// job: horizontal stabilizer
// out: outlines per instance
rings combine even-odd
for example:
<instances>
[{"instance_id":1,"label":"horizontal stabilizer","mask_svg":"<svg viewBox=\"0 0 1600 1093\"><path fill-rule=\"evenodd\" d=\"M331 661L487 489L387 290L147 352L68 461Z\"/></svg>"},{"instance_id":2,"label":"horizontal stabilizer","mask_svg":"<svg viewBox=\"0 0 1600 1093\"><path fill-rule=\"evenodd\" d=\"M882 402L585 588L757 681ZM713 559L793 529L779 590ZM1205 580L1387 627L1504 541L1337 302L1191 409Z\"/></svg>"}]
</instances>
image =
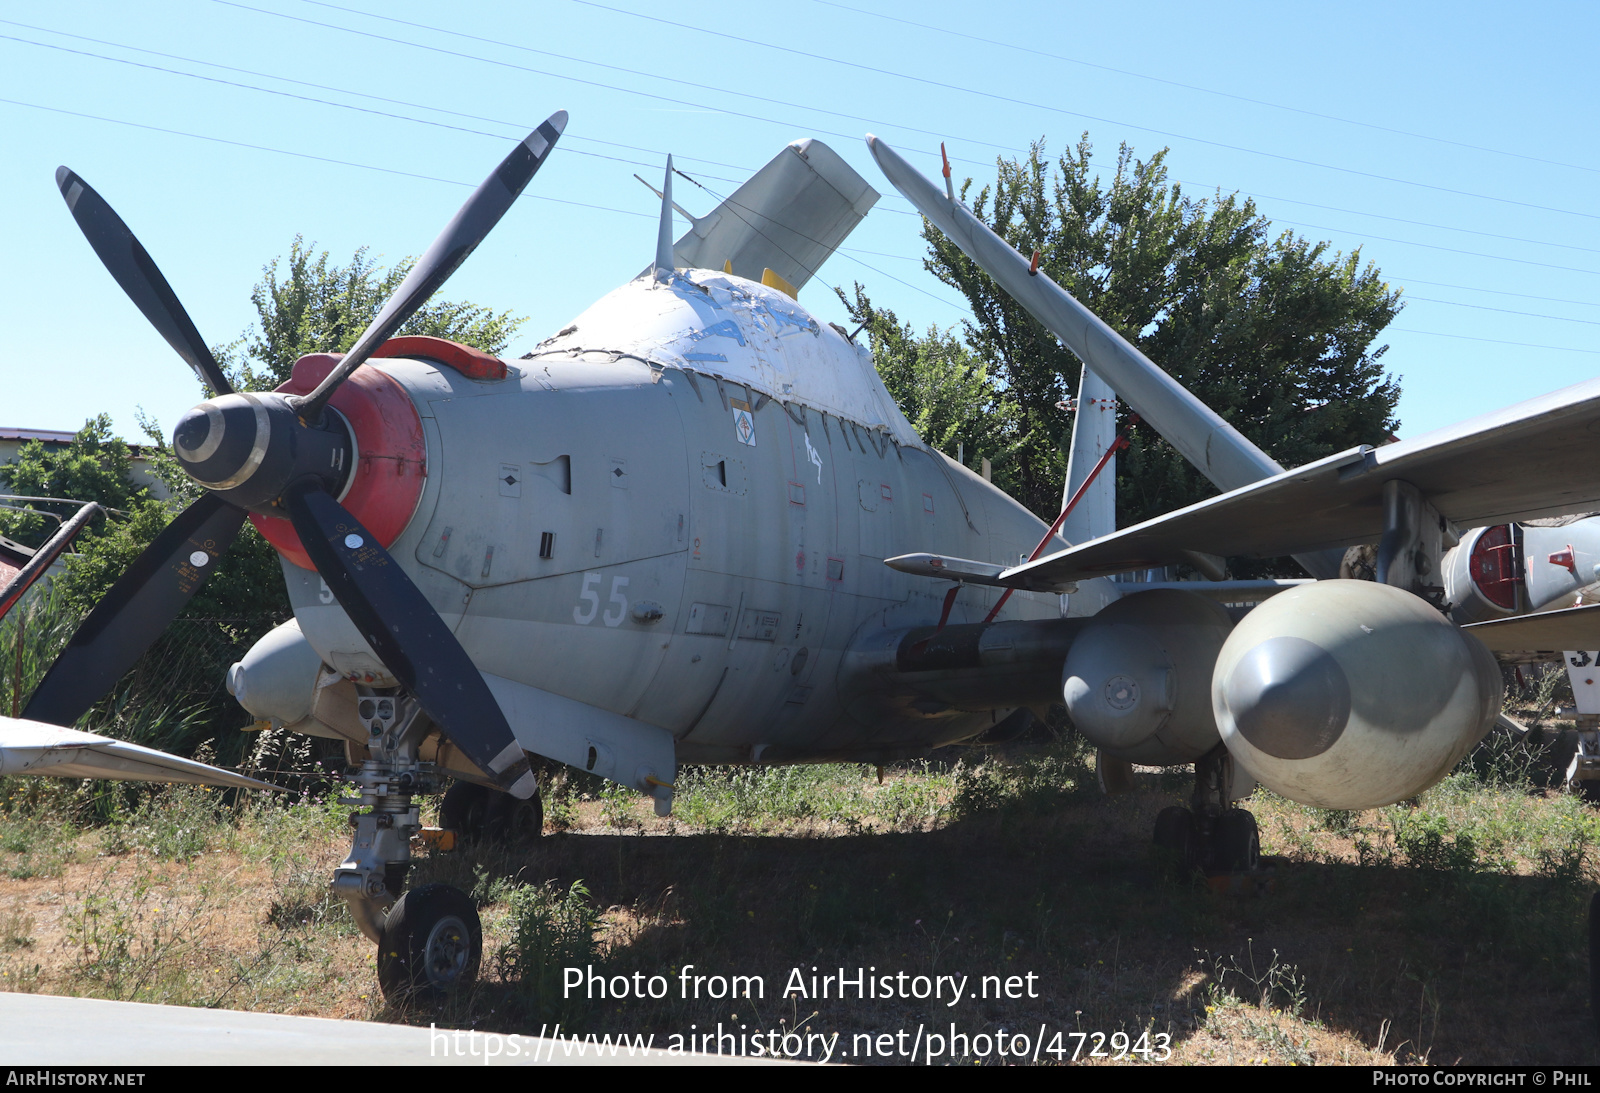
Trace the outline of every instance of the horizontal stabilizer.
<instances>
[{"instance_id":1,"label":"horizontal stabilizer","mask_svg":"<svg viewBox=\"0 0 1600 1093\"><path fill-rule=\"evenodd\" d=\"M759 283L767 270L799 291L876 203L880 195L830 147L808 138L790 144L706 216L696 219L692 228L674 244L674 266L726 271Z\"/></svg>"},{"instance_id":2,"label":"horizontal stabilizer","mask_svg":"<svg viewBox=\"0 0 1600 1093\"><path fill-rule=\"evenodd\" d=\"M1089 577L1187 562L1186 550L1223 556L1274 557L1379 541L1384 529L1383 484L1395 479L1414 485L1442 516L1463 528L1585 511L1600 507L1600 481L1589 462L1593 431L1600 430L1600 380L1592 380L1430 433L1377 448L1353 448L1008 571L1003 583L1042 591Z\"/></svg>"},{"instance_id":3,"label":"horizontal stabilizer","mask_svg":"<svg viewBox=\"0 0 1600 1093\"><path fill-rule=\"evenodd\" d=\"M1491 651L1499 652L1585 650L1600 648L1600 605L1585 605L1556 611L1544 612L1464 626L1463 630L1482 641Z\"/></svg>"},{"instance_id":4,"label":"horizontal stabilizer","mask_svg":"<svg viewBox=\"0 0 1600 1093\"><path fill-rule=\"evenodd\" d=\"M1005 586L999 577L1007 569L1006 565L923 553L914 553L886 559L884 564L898 571L914 575L945 579L961 582L997 586Z\"/></svg>"},{"instance_id":5,"label":"horizontal stabilizer","mask_svg":"<svg viewBox=\"0 0 1600 1093\"><path fill-rule=\"evenodd\" d=\"M150 748L94 734L37 721L0 716L0 775L46 775L59 777L183 783L274 790L280 787L226 770Z\"/></svg>"}]
</instances>

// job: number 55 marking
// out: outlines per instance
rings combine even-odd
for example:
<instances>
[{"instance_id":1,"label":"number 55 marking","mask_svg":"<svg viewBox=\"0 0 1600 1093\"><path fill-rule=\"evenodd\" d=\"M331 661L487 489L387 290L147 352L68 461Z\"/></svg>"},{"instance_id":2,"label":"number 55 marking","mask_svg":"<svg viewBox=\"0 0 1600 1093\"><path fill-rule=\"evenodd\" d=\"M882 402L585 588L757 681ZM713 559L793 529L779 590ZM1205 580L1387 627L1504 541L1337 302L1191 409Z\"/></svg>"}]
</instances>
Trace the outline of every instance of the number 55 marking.
<instances>
[{"instance_id":1,"label":"number 55 marking","mask_svg":"<svg viewBox=\"0 0 1600 1093\"><path fill-rule=\"evenodd\" d=\"M600 612L600 594L592 587L602 581L603 575L597 572L589 572L584 575L579 597L580 604L574 607L573 614L574 621L583 625L591 623ZM629 578L617 575L612 581L608 603L613 605L600 617L606 626L615 627L621 624L627 613L628 603L621 591L629 585Z\"/></svg>"}]
</instances>

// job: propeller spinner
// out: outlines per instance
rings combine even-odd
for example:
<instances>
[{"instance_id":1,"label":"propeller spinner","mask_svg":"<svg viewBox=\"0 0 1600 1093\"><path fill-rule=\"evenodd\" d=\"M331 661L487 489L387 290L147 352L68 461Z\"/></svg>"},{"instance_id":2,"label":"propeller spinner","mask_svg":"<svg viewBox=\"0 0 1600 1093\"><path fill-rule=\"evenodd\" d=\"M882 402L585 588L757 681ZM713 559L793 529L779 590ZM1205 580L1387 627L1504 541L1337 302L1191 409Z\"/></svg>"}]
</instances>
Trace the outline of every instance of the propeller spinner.
<instances>
[{"instance_id":1,"label":"propeller spinner","mask_svg":"<svg viewBox=\"0 0 1600 1093\"><path fill-rule=\"evenodd\" d=\"M235 392L153 260L107 202L65 166L56 173L58 185L74 218L108 270L143 314L216 395L185 413L174 430L174 450L181 467L208 492L175 519L125 572L86 619L29 701L23 717L70 726L117 682L191 599L237 534L247 513L289 517L312 563L380 659L462 751L510 793L526 799L538 788L528 761L482 677L449 628L375 536L336 499L352 472L353 439L343 417L326 406L336 389L426 302L491 231L541 166L565 128L567 113L559 110L517 145L464 204L348 353L309 395Z\"/></svg>"}]
</instances>

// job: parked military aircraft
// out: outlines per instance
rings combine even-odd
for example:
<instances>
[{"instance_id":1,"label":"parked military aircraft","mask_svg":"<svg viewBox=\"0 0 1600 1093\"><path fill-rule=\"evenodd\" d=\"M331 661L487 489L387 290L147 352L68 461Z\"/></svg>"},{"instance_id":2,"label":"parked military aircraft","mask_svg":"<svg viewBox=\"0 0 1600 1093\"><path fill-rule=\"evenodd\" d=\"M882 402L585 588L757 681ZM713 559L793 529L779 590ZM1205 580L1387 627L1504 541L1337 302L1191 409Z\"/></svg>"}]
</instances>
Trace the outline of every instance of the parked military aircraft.
<instances>
[{"instance_id":1,"label":"parked military aircraft","mask_svg":"<svg viewBox=\"0 0 1600 1093\"><path fill-rule=\"evenodd\" d=\"M669 162L653 264L515 362L436 339L392 335L479 243L544 162L567 122L559 112L521 143L472 196L349 353L304 356L277 393L235 392L152 260L104 199L65 167L57 180L76 221L121 286L214 394L178 421L173 450L206 494L171 524L92 612L18 719L0 719L0 772L241 780L239 776L68 729L131 665L182 608L248 518L278 550L296 617L258 643L228 676L245 709L293 730L345 741L360 802L351 850L332 882L379 951L379 979L389 994L454 989L476 973L482 936L471 900L444 885L404 891L421 795L457 777L444 809L457 827L539 826L534 754L631 786L669 812L677 763L889 762L958 741L999 738L1055 702L1101 750L1102 764L1196 764L1195 806L1162 814L1157 840L1212 869L1251 869L1258 847L1253 819L1232 804L1257 780L1301 801L1354 809L1405 798L1435 782L1493 723L1501 688L1494 659L1437 609L1481 593L1508 615L1536 605L1477 564L1503 540L1455 528L1571 510L1600 498L1593 476L1577 471L1584 427L1600 425L1600 386L1587 385L1432 436L1284 471L891 151L868 138L888 178L1085 361L1063 519L1052 529L979 476L923 443L880 384L866 346L809 314L795 296L879 196L819 141L795 142L674 243ZM1113 447L1119 395L1227 493L1132 529L1114 531L1110 476L1094 477ZM1317 579L1337 576L1336 547L1379 541L1378 582L1135 582L1111 577L1181 562L1221 579L1221 556L1295 554ZM1581 557L1571 571L1584 584L1599 557Z\"/></svg>"}]
</instances>

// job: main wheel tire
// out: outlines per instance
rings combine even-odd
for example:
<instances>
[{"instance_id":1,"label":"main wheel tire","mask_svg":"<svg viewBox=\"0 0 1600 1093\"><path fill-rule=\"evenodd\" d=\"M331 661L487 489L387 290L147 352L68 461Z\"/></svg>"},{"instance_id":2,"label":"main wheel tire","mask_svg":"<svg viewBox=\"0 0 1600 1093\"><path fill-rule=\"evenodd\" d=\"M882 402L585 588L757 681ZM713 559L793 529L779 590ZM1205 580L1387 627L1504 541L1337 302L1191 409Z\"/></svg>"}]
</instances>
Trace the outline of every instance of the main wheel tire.
<instances>
[{"instance_id":1,"label":"main wheel tire","mask_svg":"<svg viewBox=\"0 0 1600 1093\"><path fill-rule=\"evenodd\" d=\"M1153 840L1159 856L1163 858L1168 866L1179 871L1187 872L1197 866L1198 836L1194 814L1183 806L1172 806L1162 811L1157 817Z\"/></svg>"},{"instance_id":2,"label":"main wheel tire","mask_svg":"<svg viewBox=\"0 0 1600 1093\"><path fill-rule=\"evenodd\" d=\"M1138 786L1131 761L1109 757L1103 749L1097 749L1095 762L1098 782L1104 795L1119 795L1134 791Z\"/></svg>"},{"instance_id":3,"label":"main wheel tire","mask_svg":"<svg viewBox=\"0 0 1600 1093\"><path fill-rule=\"evenodd\" d=\"M494 845L511 845L533 841L541 837L543 829L543 812L541 794L537 793L525 800L503 793L493 794L486 811L484 827L485 838Z\"/></svg>"},{"instance_id":4,"label":"main wheel tire","mask_svg":"<svg viewBox=\"0 0 1600 1093\"><path fill-rule=\"evenodd\" d=\"M499 796L486 787L471 782L457 781L445 794L440 806L440 827L455 833L458 840L465 842L477 841L485 837L487 830L487 823L493 797Z\"/></svg>"},{"instance_id":5,"label":"main wheel tire","mask_svg":"<svg viewBox=\"0 0 1600 1093\"><path fill-rule=\"evenodd\" d=\"M1217 818L1213 831L1213 852L1214 870L1219 873L1248 873L1256 871L1259 865L1260 847L1258 826L1253 814L1246 810L1230 809Z\"/></svg>"},{"instance_id":6,"label":"main wheel tire","mask_svg":"<svg viewBox=\"0 0 1600 1093\"><path fill-rule=\"evenodd\" d=\"M448 885L432 884L406 892L389 912L384 924L377 960L379 984L385 997L391 1002L434 1001L470 986L476 979L482 955L482 927L475 905L465 893Z\"/></svg>"}]
</instances>

